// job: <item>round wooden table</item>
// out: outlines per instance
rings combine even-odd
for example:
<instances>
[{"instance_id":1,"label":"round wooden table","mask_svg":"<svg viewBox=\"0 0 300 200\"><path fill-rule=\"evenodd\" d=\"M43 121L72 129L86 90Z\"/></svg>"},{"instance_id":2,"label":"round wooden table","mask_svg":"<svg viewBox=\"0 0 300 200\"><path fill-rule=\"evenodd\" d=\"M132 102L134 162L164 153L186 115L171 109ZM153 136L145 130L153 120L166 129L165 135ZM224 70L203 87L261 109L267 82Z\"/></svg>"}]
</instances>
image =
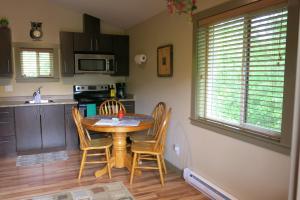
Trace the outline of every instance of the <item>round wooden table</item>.
<instances>
[{"instance_id":1,"label":"round wooden table","mask_svg":"<svg viewBox=\"0 0 300 200\"><path fill-rule=\"evenodd\" d=\"M153 126L153 119L151 116L139 114L126 114L123 119L133 119L140 120L139 126L111 126L95 125L96 122L103 118L107 120L108 116L103 116L87 117L82 119L82 124L84 128L91 131L100 132L111 133L113 138L113 156L112 160L111 165L117 168L122 168L127 167L130 171L131 161L131 155L127 155L126 142L127 132L132 132L146 130ZM105 172L98 172L94 173L98 177L100 176Z\"/></svg>"}]
</instances>

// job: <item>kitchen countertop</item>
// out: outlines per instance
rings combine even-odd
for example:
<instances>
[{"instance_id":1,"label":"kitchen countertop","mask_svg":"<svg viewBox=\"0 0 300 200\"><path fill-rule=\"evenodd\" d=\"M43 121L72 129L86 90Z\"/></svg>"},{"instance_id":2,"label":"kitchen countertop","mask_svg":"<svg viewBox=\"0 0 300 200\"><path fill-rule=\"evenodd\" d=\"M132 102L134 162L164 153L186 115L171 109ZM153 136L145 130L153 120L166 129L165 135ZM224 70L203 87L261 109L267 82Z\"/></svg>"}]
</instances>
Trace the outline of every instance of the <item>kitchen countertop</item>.
<instances>
[{"instance_id":1,"label":"kitchen countertop","mask_svg":"<svg viewBox=\"0 0 300 200\"><path fill-rule=\"evenodd\" d=\"M52 101L54 102L44 103L25 103L25 101L0 101L0 107L13 107L24 106L28 106L45 105L51 105L72 104L76 104L79 102L72 100L74 99L56 99Z\"/></svg>"}]
</instances>

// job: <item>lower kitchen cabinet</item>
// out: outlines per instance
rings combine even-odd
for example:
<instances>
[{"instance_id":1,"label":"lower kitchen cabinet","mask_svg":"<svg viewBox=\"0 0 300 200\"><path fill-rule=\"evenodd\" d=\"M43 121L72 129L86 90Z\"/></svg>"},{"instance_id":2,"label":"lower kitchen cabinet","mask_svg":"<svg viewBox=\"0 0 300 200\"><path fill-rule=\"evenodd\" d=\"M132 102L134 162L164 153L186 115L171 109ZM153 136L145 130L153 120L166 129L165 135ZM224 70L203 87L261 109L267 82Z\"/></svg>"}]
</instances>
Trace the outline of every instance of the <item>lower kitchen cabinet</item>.
<instances>
[{"instance_id":1,"label":"lower kitchen cabinet","mask_svg":"<svg viewBox=\"0 0 300 200\"><path fill-rule=\"evenodd\" d=\"M121 102L124 106L126 110L127 113L135 113L135 101L129 100L121 100Z\"/></svg>"},{"instance_id":2,"label":"lower kitchen cabinet","mask_svg":"<svg viewBox=\"0 0 300 200\"><path fill-rule=\"evenodd\" d=\"M25 106L15 107L15 124L16 130L17 150L18 152L31 151L40 151L49 149L60 148L65 148L66 144L65 123L65 112L64 105L43 105L41 106L35 105L31 106Z\"/></svg>"},{"instance_id":3,"label":"lower kitchen cabinet","mask_svg":"<svg viewBox=\"0 0 300 200\"><path fill-rule=\"evenodd\" d=\"M41 136L42 140L42 148L45 149L54 148L65 147L66 140L65 135L65 130L64 109L64 105L44 105L40 107Z\"/></svg>"},{"instance_id":4,"label":"lower kitchen cabinet","mask_svg":"<svg viewBox=\"0 0 300 200\"><path fill-rule=\"evenodd\" d=\"M14 114L14 108L12 107L9 107L5 108L0 108L0 155L2 155L16 152L16 142L15 133Z\"/></svg>"},{"instance_id":5,"label":"lower kitchen cabinet","mask_svg":"<svg viewBox=\"0 0 300 200\"><path fill-rule=\"evenodd\" d=\"M65 119L66 137L66 149L69 150L74 150L79 148L79 139L75 123L74 122L72 115L72 107L75 105L65 105Z\"/></svg>"},{"instance_id":6,"label":"lower kitchen cabinet","mask_svg":"<svg viewBox=\"0 0 300 200\"><path fill-rule=\"evenodd\" d=\"M41 128L40 117L41 119L40 112L40 107L35 105L31 106L25 106L15 107L15 126L16 130L17 150L18 152L22 151L37 150L41 150L42 146Z\"/></svg>"}]
</instances>

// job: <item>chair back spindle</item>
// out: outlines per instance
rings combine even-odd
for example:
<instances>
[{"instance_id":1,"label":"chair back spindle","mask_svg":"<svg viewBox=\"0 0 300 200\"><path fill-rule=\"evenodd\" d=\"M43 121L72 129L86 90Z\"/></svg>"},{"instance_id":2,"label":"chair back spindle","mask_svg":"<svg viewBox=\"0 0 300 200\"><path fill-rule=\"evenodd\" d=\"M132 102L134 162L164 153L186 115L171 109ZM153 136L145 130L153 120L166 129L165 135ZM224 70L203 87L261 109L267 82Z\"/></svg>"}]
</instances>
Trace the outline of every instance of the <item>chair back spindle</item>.
<instances>
[{"instance_id":1,"label":"chair back spindle","mask_svg":"<svg viewBox=\"0 0 300 200\"><path fill-rule=\"evenodd\" d=\"M165 113L163 119L163 120L158 129L156 142L154 146L154 151L158 152L159 153L163 153L164 151L165 143L166 139L166 135L169 123L171 113L172 109L170 107L168 111L168 112Z\"/></svg>"},{"instance_id":2,"label":"chair back spindle","mask_svg":"<svg viewBox=\"0 0 300 200\"><path fill-rule=\"evenodd\" d=\"M107 100L105 101L100 105L99 110L99 114L102 115L117 115L120 110L122 110L124 114L126 114L126 110L123 104L120 102L116 100Z\"/></svg>"},{"instance_id":3,"label":"chair back spindle","mask_svg":"<svg viewBox=\"0 0 300 200\"><path fill-rule=\"evenodd\" d=\"M78 136L79 134L80 144L80 148L83 149L88 147L89 146L89 142L83 127L81 123L82 116L81 115L77 107L74 106L72 109L72 115L77 128Z\"/></svg>"},{"instance_id":4,"label":"chair back spindle","mask_svg":"<svg viewBox=\"0 0 300 200\"><path fill-rule=\"evenodd\" d=\"M147 135L149 135L153 136L153 139L156 140L158 135L156 134L160 125L162 122L166 109L166 104L163 102L159 102L155 107L152 113L152 118L153 116L154 122L153 127L148 131Z\"/></svg>"}]
</instances>

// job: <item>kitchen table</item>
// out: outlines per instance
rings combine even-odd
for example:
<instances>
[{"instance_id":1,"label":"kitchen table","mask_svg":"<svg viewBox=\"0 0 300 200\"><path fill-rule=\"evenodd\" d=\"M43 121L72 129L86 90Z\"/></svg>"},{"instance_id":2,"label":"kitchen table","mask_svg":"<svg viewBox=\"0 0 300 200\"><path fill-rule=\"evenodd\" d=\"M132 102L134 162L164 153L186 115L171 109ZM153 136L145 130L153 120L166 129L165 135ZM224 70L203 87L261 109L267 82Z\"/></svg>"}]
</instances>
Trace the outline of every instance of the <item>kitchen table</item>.
<instances>
[{"instance_id":1,"label":"kitchen table","mask_svg":"<svg viewBox=\"0 0 300 200\"><path fill-rule=\"evenodd\" d=\"M93 131L99 133L111 133L113 138L113 155L111 159L111 166L117 168L122 168L126 167L129 170L131 170L131 155L127 153L127 145L126 141L127 133L130 132L141 131L149 129L153 126L153 119L151 116L140 114L126 114L122 120L124 121L129 120L136 120L140 121L139 124L134 126L125 124L121 125L100 125L96 123L102 119L110 119L117 116L109 116L99 115L92 117L87 117L82 119L82 126L88 130ZM95 176L97 177L101 176L106 173L107 169L108 168L104 168L95 172Z\"/></svg>"}]
</instances>

